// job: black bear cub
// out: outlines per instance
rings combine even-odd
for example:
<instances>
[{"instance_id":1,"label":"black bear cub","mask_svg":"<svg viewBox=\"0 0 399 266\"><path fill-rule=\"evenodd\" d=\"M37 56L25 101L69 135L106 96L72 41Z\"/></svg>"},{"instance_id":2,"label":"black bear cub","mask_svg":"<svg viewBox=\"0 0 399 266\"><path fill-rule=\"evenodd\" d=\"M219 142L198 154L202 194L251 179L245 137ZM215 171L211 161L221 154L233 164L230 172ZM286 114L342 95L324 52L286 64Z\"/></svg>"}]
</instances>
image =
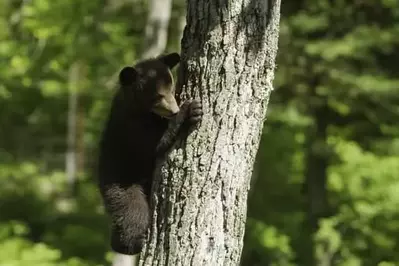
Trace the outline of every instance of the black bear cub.
<instances>
[{"instance_id":1,"label":"black bear cub","mask_svg":"<svg viewBox=\"0 0 399 266\"><path fill-rule=\"evenodd\" d=\"M99 185L105 208L112 221L111 246L114 251L124 254L133 255L141 251L146 235L150 220L149 201L151 190L154 169L157 158L170 148L179 133L200 121L202 116L202 110L199 101L187 101L179 108L175 95L175 87L171 69L179 63L180 57L176 52L160 57L140 62L133 67L126 67L122 69L119 75L120 86L113 100L110 113L104 129L99 149Z\"/></svg>"}]
</instances>

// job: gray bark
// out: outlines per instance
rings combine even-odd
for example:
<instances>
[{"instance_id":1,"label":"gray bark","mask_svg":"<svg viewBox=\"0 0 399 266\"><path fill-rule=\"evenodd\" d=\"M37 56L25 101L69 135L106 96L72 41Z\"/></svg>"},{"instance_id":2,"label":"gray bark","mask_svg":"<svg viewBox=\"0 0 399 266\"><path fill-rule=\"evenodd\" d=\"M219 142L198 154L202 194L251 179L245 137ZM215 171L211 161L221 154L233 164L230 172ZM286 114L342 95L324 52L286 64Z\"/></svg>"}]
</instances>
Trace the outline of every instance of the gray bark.
<instances>
[{"instance_id":1,"label":"gray bark","mask_svg":"<svg viewBox=\"0 0 399 266\"><path fill-rule=\"evenodd\" d=\"M147 23L146 25L144 46L142 57L142 59L146 59L161 54L165 50L167 42L168 29L171 13L172 4L172 0L149 0L149 11Z\"/></svg>"},{"instance_id":2,"label":"gray bark","mask_svg":"<svg viewBox=\"0 0 399 266\"><path fill-rule=\"evenodd\" d=\"M178 143L156 169L152 200L154 211L147 244L141 255L139 265L238 265L243 245L243 240L246 217L247 198L252 170L259 143L274 74L278 37L280 0L220 0L216 1L194 0L188 1L187 22L182 42L182 57L179 80L183 98L192 97L198 99L202 102L204 114L203 119L198 128L188 136L187 141Z\"/></svg>"}]
</instances>

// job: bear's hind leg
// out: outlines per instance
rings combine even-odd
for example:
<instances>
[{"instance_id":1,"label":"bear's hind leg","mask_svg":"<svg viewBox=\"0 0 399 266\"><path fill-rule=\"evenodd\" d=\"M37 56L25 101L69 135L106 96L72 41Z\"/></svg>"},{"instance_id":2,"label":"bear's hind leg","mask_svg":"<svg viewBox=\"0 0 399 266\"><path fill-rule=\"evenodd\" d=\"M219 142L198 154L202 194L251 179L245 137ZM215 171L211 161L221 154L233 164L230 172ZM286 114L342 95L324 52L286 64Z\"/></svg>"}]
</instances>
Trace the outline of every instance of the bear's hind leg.
<instances>
[{"instance_id":1,"label":"bear's hind leg","mask_svg":"<svg viewBox=\"0 0 399 266\"><path fill-rule=\"evenodd\" d=\"M112 220L111 243L111 248L118 253L129 255L140 253L144 242L149 224L149 207L146 195L145 195L141 186L137 185L133 185L129 187L122 187L118 185L112 185L107 189L106 196L108 205L107 208Z\"/></svg>"}]
</instances>

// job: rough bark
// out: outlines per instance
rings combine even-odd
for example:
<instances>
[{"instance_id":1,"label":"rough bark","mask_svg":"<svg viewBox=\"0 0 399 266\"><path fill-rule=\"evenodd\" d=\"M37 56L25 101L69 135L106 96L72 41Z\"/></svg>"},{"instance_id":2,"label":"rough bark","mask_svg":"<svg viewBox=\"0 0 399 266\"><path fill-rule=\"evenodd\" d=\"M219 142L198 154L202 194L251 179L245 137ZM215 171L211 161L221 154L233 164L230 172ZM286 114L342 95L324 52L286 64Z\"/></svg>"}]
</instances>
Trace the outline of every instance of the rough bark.
<instances>
[{"instance_id":1,"label":"rough bark","mask_svg":"<svg viewBox=\"0 0 399 266\"><path fill-rule=\"evenodd\" d=\"M148 18L146 26L145 34L144 47L142 57L142 59L146 59L161 54L165 50L167 42L168 30L169 22L171 14L172 0L149 0L149 11Z\"/></svg>"},{"instance_id":2,"label":"rough bark","mask_svg":"<svg viewBox=\"0 0 399 266\"><path fill-rule=\"evenodd\" d=\"M273 81L277 48L280 4L280 0L221 0L215 1L193 0L188 2L187 23L182 42L182 60L180 68L179 84L182 89L182 98L192 97L198 99L202 102L204 114L203 120L197 129L188 136L187 141L178 143L156 170L152 199L154 212L147 244L141 255L140 265L238 265L242 249L246 215L247 197L253 165L259 142Z\"/></svg>"}]
</instances>

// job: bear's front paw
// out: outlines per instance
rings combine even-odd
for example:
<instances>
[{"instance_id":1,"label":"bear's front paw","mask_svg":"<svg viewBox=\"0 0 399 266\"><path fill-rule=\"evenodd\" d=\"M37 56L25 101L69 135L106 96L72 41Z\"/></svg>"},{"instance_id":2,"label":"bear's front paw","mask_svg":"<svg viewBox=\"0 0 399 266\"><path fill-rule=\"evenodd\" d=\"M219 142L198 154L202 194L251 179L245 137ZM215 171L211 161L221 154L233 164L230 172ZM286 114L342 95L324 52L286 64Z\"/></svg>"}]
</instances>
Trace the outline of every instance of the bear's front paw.
<instances>
[{"instance_id":1,"label":"bear's front paw","mask_svg":"<svg viewBox=\"0 0 399 266\"><path fill-rule=\"evenodd\" d=\"M192 100L189 106L188 115L188 120L191 125L196 124L202 120L203 111L202 110L202 104L197 100Z\"/></svg>"}]
</instances>

